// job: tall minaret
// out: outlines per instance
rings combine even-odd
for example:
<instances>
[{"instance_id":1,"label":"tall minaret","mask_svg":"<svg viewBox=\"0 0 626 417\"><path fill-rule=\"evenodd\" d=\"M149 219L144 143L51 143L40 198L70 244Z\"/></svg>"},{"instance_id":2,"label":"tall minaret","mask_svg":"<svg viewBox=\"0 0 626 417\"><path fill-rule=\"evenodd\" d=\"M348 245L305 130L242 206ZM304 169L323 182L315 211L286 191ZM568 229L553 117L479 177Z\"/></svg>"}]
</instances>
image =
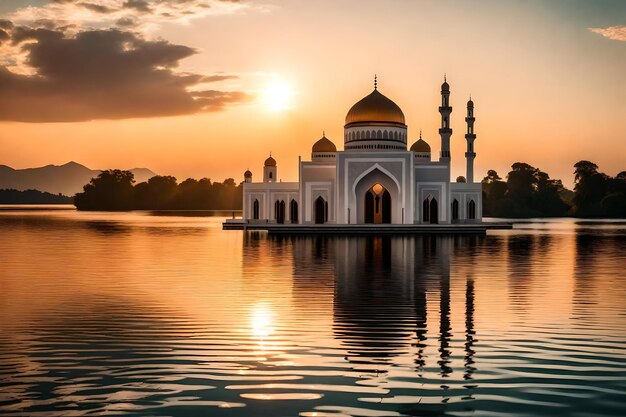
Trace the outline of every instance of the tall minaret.
<instances>
[{"instance_id":1,"label":"tall minaret","mask_svg":"<svg viewBox=\"0 0 626 417\"><path fill-rule=\"evenodd\" d=\"M466 157L467 167L466 177L467 183L474 183L474 171L473 167L476 154L474 151L474 141L476 137L474 133L474 125L475 119L474 114L474 105L470 95L470 99L467 103L467 116L465 120L467 124L467 132L465 136L467 143L467 150L465 154Z\"/></svg>"},{"instance_id":2,"label":"tall minaret","mask_svg":"<svg viewBox=\"0 0 626 417\"><path fill-rule=\"evenodd\" d=\"M442 102L439 109L442 119L439 131L441 138L441 150L440 161L450 161L450 138L453 130L450 127L450 116L452 109L449 104L449 98L450 92L448 83L444 74L444 82L441 87Z\"/></svg>"}]
</instances>

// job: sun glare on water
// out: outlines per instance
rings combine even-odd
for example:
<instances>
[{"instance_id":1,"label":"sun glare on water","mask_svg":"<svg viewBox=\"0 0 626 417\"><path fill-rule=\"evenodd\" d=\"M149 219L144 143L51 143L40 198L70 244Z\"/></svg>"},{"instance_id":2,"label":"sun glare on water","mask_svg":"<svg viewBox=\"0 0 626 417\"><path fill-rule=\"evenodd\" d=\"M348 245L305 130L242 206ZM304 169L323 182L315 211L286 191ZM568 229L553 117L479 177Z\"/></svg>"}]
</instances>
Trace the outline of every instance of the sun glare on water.
<instances>
[{"instance_id":1,"label":"sun glare on water","mask_svg":"<svg viewBox=\"0 0 626 417\"><path fill-rule=\"evenodd\" d=\"M294 92L292 86L286 82L276 80L267 85L263 93L263 101L266 108L271 111L284 111L293 107Z\"/></svg>"}]
</instances>

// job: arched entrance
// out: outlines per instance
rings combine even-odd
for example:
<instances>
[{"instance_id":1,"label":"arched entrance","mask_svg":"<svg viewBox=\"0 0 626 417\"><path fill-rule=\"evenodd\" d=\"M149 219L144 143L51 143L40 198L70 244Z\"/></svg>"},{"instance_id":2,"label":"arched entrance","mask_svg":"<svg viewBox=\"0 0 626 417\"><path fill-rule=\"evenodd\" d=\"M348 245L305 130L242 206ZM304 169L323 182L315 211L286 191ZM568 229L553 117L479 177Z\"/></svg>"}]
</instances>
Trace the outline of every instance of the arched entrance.
<instances>
[{"instance_id":1,"label":"arched entrance","mask_svg":"<svg viewBox=\"0 0 626 417\"><path fill-rule=\"evenodd\" d=\"M275 203L275 216L276 222L280 224L284 224L285 218L285 202L282 200L278 201L278 199Z\"/></svg>"},{"instance_id":2,"label":"arched entrance","mask_svg":"<svg viewBox=\"0 0 626 417\"><path fill-rule=\"evenodd\" d=\"M290 203L290 219L292 224L294 224L298 223L298 204L293 198Z\"/></svg>"},{"instance_id":3,"label":"arched entrance","mask_svg":"<svg viewBox=\"0 0 626 417\"><path fill-rule=\"evenodd\" d=\"M432 197L427 197L423 202L422 213L423 223L438 224L438 203L436 199Z\"/></svg>"},{"instance_id":4,"label":"arched entrance","mask_svg":"<svg viewBox=\"0 0 626 417\"><path fill-rule=\"evenodd\" d=\"M315 211L315 224L321 224L327 222L328 218L328 203L323 197L319 196L315 201L314 205Z\"/></svg>"},{"instance_id":5,"label":"arched entrance","mask_svg":"<svg viewBox=\"0 0 626 417\"><path fill-rule=\"evenodd\" d=\"M391 223L391 196L389 192L385 187L378 183L367 190L364 197L364 223L369 224L387 224Z\"/></svg>"}]
</instances>

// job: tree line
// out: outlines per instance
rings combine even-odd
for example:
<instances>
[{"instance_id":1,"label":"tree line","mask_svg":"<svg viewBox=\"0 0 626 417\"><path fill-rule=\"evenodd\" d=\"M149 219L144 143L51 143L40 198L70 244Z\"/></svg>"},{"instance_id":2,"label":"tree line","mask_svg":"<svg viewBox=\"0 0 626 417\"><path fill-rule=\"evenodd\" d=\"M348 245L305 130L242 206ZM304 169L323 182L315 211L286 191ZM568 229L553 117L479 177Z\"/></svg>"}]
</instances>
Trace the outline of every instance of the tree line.
<instances>
[{"instance_id":1,"label":"tree line","mask_svg":"<svg viewBox=\"0 0 626 417\"><path fill-rule=\"evenodd\" d=\"M0 189L0 204L72 204L73 200L72 198L61 194L53 194L48 192L44 192L32 189L22 191L14 189Z\"/></svg>"},{"instance_id":2,"label":"tree line","mask_svg":"<svg viewBox=\"0 0 626 417\"><path fill-rule=\"evenodd\" d=\"M235 183L234 179L229 178L222 182L213 182L209 179L205 178L198 180L190 178L185 180L179 184L176 178L171 176L154 176L147 181L135 184L133 172L121 170L105 170L83 187L83 192L74 195L74 203L78 210L231 210L240 210L242 206L242 185Z\"/></svg>"},{"instance_id":3,"label":"tree line","mask_svg":"<svg viewBox=\"0 0 626 417\"><path fill-rule=\"evenodd\" d=\"M489 170L486 177L482 180L483 196L483 215L487 217L506 217L517 218L570 216L577 217L599 217L622 218L626 217L626 171L622 171L617 176L612 177L598 171L598 165L589 161L580 161L574 165L575 185L573 191L566 189L560 180L550 179L548 174L526 163L516 161L504 181L495 170Z\"/></svg>"}]
</instances>

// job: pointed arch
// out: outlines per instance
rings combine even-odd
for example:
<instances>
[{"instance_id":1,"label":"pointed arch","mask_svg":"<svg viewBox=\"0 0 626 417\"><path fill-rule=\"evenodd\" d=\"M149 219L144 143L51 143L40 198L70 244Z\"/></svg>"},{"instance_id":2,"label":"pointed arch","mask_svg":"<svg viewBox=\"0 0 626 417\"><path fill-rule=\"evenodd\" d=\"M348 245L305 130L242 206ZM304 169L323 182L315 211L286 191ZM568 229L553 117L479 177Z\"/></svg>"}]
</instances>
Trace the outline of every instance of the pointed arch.
<instances>
[{"instance_id":1,"label":"pointed arch","mask_svg":"<svg viewBox=\"0 0 626 417\"><path fill-rule=\"evenodd\" d=\"M258 199L255 199L253 203L253 218L254 220L258 220L259 218L259 203Z\"/></svg>"},{"instance_id":2,"label":"pointed arch","mask_svg":"<svg viewBox=\"0 0 626 417\"><path fill-rule=\"evenodd\" d=\"M285 220L285 204L284 200L276 200L275 203L275 210L274 217L277 223L282 224L284 224Z\"/></svg>"},{"instance_id":3,"label":"pointed arch","mask_svg":"<svg viewBox=\"0 0 626 417\"><path fill-rule=\"evenodd\" d=\"M468 206L468 219L476 219L476 204L473 199L469 201Z\"/></svg>"},{"instance_id":4,"label":"pointed arch","mask_svg":"<svg viewBox=\"0 0 626 417\"><path fill-rule=\"evenodd\" d=\"M318 196L314 203L314 211L315 215L314 219L316 224L322 224L327 221L328 211L328 205L326 201L322 196Z\"/></svg>"},{"instance_id":5,"label":"pointed arch","mask_svg":"<svg viewBox=\"0 0 626 417\"><path fill-rule=\"evenodd\" d=\"M352 194L356 199L356 188L359 183L362 179L373 171L378 170L384 174L392 180L395 184L397 188L400 197L402 188L401 188L400 184L393 174L392 174L386 169L377 163L366 170L357 177L353 183L352 190Z\"/></svg>"},{"instance_id":6,"label":"pointed arch","mask_svg":"<svg viewBox=\"0 0 626 417\"><path fill-rule=\"evenodd\" d=\"M438 203L435 197L430 200L429 209L430 223L433 224L437 224L438 222Z\"/></svg>"},{"instance_id":7,"label":"pointed arch","mask_svg":"<svg viewBox=\"0 0 626 417\"><path fill-rule=\"evenodd\" d=\"M452 203L452 220L455 221L459 220L459 203L457 199L455 198Z\"/></svg>"},{"instance_id":8,"label":"pointed arch","mask_svg":"<svg viewBox=\"0 0 626 417\"><path fill-rule=\"evenodd\" d=\"M295 199L291 199L290 204L290 220L292 224L297 224L298 222L298 204L296 200Z\"/></svg>"}]
</instances>

